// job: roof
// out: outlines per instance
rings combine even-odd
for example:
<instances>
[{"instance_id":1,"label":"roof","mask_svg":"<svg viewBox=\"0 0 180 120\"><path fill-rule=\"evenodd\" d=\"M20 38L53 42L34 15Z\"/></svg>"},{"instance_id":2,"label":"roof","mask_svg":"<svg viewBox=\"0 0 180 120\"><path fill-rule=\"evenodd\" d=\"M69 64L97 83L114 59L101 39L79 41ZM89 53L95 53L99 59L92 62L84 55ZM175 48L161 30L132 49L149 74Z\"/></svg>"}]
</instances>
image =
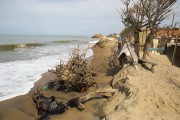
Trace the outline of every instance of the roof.
<instances>
[{"instance_id":1,"label":"roof","mask_svg":"<svg viewBox=\"0 0 180 120\"><path fill-rule=\"evenodd\" d=\"M173 37L180 36L180 30L174 30L170 29L172 30L166 29L168 30L161 30L157 32L157 36L159 37L168 36Z\"/></svg>"}]
</instances>

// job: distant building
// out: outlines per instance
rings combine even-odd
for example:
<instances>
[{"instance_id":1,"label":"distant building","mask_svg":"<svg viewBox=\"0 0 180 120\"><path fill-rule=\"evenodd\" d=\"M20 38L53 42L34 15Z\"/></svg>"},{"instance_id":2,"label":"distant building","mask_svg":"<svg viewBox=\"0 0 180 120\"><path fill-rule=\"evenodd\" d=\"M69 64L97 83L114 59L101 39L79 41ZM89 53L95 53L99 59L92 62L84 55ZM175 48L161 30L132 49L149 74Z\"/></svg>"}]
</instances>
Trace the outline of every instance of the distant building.
<instances>
[{"instance_id":1,"label":"distant building","mask_svg":"<svg viewBox=\"0 0 180 120\"><path fill-rule=\"evenodd\" d=\"M180 30L176 29L175 30L173 29L163 29L159 31L156 33L156 39L159 39L161 44L160 47L161 47L165 46L167 38L172 38L169 40L173 39L172 40L176 38L178 36L180 36ZM139 36L140 50L144 50L143 49L145 42L146 38L150 31L147 29L142 29L142 32L140 32ZM149 47L153 47L152 41L149 46Z\"/></svg>"}]
</instances>

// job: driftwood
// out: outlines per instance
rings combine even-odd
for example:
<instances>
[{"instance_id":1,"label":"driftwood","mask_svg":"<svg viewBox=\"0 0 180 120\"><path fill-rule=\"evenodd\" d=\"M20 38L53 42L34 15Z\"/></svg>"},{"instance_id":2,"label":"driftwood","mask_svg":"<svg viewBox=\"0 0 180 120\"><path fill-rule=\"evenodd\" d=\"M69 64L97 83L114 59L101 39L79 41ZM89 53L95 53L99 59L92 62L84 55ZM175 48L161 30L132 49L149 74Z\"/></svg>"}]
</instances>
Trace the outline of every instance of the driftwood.
<instances>
[{"instance_id":1,"label":"driftwood","mask_svg":"<svg viewBox=\"0 0 180 120\"><path fill-rule=\"evenodd\" d=\"M116 91L117 93L117 90L116 89L108 88L106 89L98 90L95 92L91 92L86 95L79 97L74 98L69 101L74 100L75 100L76 105L75 108L76 106L79 110L83 110L86 108L82 105L85 103L90 100L98 98L108 98L112 96L112 94L113 96ZM109 95L110 92L111 95Z\"/></svg>"},{"instance_id":2,"label":"driftwood","mask_svg":"<svg viewBox=\"0 0 180 120\"><path fill-rule=\"evenodd\" d=\"M117 90L115 89L109 88L105 88L105 89L94 91L96 92L91 92L86 95L79 97L75 97L71 99L66 103L61 102L59 103L56 101L54 96L49 97L51 98L45 97L43 94L42 95L38 89L37 92L32 95L32 99L36 106L37 112L38 110L39 120L41 120L45 118L50 114L62 114L66 111L68 110L68 106L71 107L75 107L81 111L85 109L85 105L84 107L83 104L90 100L100 98L109 98L113 96ZM106 95L110 93L112 95Z\"/></svg>"},{"instance_id":3,"label":"driftwood","mask_svg":"<svg viewBox=\"0 0 180 120\"><path fill-rule=\"evenodd\" d=\"M69 61L66 63L65 63L61 61L60 60L60 64L55 67L56 68L49 71L51 71L57 75L57 79L54 80L49 82L47 85L48 89L50 85L51 90L52 89L68 92L71 91L81 92L85 91L90 87L95 84L94 80L96 76L96 74L94 71L90 70L88 63L85 57L86 55L86 53L89 48L85 49L80 55L79 46L78 47L74 49L72 53L70 55Z\"/></svg>"}]
</instances>

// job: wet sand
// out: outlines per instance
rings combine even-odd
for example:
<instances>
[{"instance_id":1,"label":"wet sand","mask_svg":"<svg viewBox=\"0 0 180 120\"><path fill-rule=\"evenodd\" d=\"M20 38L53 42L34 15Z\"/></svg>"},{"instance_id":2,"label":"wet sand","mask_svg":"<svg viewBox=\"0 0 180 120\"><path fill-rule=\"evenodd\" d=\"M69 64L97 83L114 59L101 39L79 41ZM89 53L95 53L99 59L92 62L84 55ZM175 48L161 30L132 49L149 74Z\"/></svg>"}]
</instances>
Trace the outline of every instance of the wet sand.
<instances>
[{"instance_id":1,"label":"wet sand","mask_svg":"<svg viewBox=\"0 0 180 120\"><path fill-rule=\"evenodd\" d=\"M49 72L43 74L41 79L36 82L34 87L28 94L24 95L18 96L14 98L0 102L0 120L33 120L37 118L38 118L37 111L33 102L31 98L31 95L35 92L37 87L41 87L43 85L48 81L53 79L57 76ZM91 67L92 68L97 72L97 76L95 80L99 85L100 86L106 86L112 80L112 76L108 76L106 75L108 67L107 66L107 59L111 54L111 45L108 45L108 46L104 48L94 47L93 49L94 55L89 62ZM80 111L75 108L71 108L63 114L57 115L51 115L49 116L51 120L57 120L55 119L62 120L87 120L98 120L99 118L99 108L102 104L104 100L102 99L97 99L88 102L84 104L85 106L86 107L84 111ZM65 102L70 99L77 96L81 96L87 93L77 93L73 92L69 93L64 93L57 91L42 91L43 94L48 97L53 96L51 95L55 96L58 102L63 101ZM112 46L113 45L117 44L114 42L112 42ZM96 89L94 88L90 88L93 89L89 91L92 91Z\"/></svg>"}]
</instances>

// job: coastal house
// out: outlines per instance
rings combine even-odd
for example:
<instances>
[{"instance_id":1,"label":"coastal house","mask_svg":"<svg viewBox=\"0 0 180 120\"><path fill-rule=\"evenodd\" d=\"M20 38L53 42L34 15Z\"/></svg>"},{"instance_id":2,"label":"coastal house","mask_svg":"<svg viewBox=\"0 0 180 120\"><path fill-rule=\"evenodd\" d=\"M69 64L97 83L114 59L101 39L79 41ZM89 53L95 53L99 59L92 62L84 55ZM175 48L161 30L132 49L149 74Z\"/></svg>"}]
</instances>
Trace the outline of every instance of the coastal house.
<instances>
[{"instance_id":1,"label":"coastal house","mask_svg":"<svg viewBox=\"0 0 180 120\"><path fill-rule=\"evenodd\" d=\"M153 39L149 46L149 48L153 48L149 50L159 50L157 49L161 50L163 47L163 49L167 49L166 54L171 61L173 62L173 61L178 64L180 64L180 54L179 56L180 52L180 30L178 29L163 29L159 31L156 34L156 38ZM145 42L145 40L147 36L150 31L147 29L143 29L141 33L140 31L139 38L140 46L140 50L143 50ZM153 51L153 53L157 54L157 51ZM173 53L174 55L174 61L173 58ZM177 39L177 44L176 42ZM179 66L180 66L180 65L176 65Z\"/></svg>"}]
</instances>

